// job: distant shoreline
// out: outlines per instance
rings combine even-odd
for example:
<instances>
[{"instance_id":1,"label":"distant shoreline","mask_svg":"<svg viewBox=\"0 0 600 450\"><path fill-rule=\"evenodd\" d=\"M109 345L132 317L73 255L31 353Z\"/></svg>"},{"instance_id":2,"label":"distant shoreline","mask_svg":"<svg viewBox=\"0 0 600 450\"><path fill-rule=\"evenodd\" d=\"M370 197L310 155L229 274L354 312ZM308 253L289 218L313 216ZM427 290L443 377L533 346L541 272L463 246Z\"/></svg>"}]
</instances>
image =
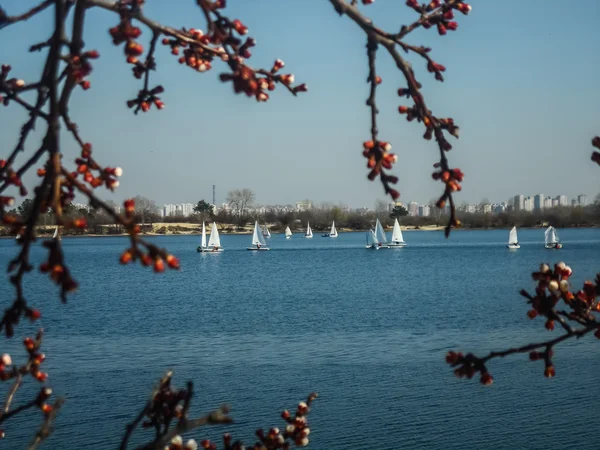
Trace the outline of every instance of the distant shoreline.
<instances>
[{"instance_id":1,"label":"distant shoreline","mask_svg":"<svg viewBox=\"0 0 600 450\"><path fill-rule=\"evenodd\" d=\"M178 229L174 231L158 232L154 231L140 233L141 236L155 237L156 236L200 236L201 232L195 224L183 224L179 223L171 224L164 224L154 224L153 227L158 229L171 226ZM127 237L128 233L113 233L109 234L85 233L79 234L70 234L60 235L64 238L107 237ZM402 232L423 231L443 231L445 226L426 225L421 227L415 226L401 226ZM508 230L512 227L474 227L470 228L453 228L453 232L492 230ZM220 235L251 235L254 231L249 229L238 231L227 231L224 229L219 229ZM345 233L355 233L366 232L369 230L357 230L342 228L337 230L340 234ZM599 226L581 226L583 227L572 226L559 229L593 229L600 228ZM533 227L519 227L519 229L544 229L544 226L535 226ZM44 233L37 236L41 238L50 237L52 233ZM15 239L15 237L10 235L3 235L0 239ZM314 232L315 237L320 237L320 232ZM283 232L270 232L276 235L280 234L283 235ZM297 231L295 235L302 235L303 231ZM48 230L49 226L42 226L41 228ZM391 231L392 227L387 227L385 231ZM207 234L211 228L207 227ZM190 230L182 230L187 227Z\"/></svg>"}]
</instances>

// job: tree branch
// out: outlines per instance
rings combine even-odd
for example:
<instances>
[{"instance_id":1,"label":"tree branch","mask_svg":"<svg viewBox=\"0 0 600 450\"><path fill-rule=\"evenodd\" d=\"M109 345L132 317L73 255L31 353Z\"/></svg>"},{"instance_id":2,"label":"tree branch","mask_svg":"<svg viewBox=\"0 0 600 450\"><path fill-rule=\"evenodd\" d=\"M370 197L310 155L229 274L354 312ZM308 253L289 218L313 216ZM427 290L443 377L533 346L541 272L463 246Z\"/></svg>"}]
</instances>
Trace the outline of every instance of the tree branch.
<instances>
[{"instance_id":1,"label":"tree branch","mask_svg":"<svg viewBox=\"0 0 600 450\"><path fill-rule=\"evenodd\" d=\"M375 59L375 50L378 44L385 47L408 83L408 88L398 90L399 95L411 97L415 104L412 108L400 106L399 113L407 115L408 122L416 119L425 125L424 138L428 140L435 136L439 148L440 158L435 167L440 170L433 174L434 179L441 179L445 185L444 192L436 204L441 209L448 200L450 204L450 219L446 228L446 236L448 236L452 227L461 225L456 216L455 205L452 193L459 190L463 175L460 169L450 169L445 152L453 148L444 136L444 130L458 138L458 128L451 119L441 119L434 116L428 108L420 91L421 85L417 80L410 64L401 56L395 47L398 45L407 52L411 51L418 54L426 60L429 71L435 74L436 79L443 81L442 72L446 69L432 60L428 54L429 49L414 46L404 43L401 39L418 27L432 21L440 21L453 8L464 6L461 0L450 0L439 6L420 6L412 7L421 13L421 18L409 26L404 26L398 34L386 33L374 25L371 19L361 13L355 2L348 3L343 0L329 0L338 14L347 16L357 24L368 36L369 62L369 69L371 84L371 91L367 104L371 109L372 125L371 130L372 140L364 144L365 150L363 154L369 161L368 166L371 170L368 177L372 180L379 176L386 193L396 199L400 194L388 185L397 182L398 178L386 174L383 168L390 168L396 160L395 155L386 153L391 147L390 143L378 141L373 117L376 113L375 100L375 89L373 78ZM433 12L427 14L427 8L434 8Z\"/></svg>"},{"instance_id":2,"label":"tree branch","mask_svg":"<svg viewBox=\"0 0 600 450\"><path fill-rule=\"evenodd\" d=\"M46 438L50 436L53 431L54 424L57 415L60 409L64 403L64 399L60 398L53 403L51 412L46 414L45 418L40 428L34 437L27 450L34 450L38 448Z\"/></svg>"},{"instance_id":3,"label":"tree branch","mask_svg":"<svg viewBox=\"0 0 600 450\"><path fill-rule=\"evenodd\" d=\"M54 3L54 0L45 0L38 5L34 7L28 11L20 15L14 16L7 16L5 12L0 8L0 29L1 29L7 26L18 22L27 20L50 6Z\"/></svg>"}]
</instances>

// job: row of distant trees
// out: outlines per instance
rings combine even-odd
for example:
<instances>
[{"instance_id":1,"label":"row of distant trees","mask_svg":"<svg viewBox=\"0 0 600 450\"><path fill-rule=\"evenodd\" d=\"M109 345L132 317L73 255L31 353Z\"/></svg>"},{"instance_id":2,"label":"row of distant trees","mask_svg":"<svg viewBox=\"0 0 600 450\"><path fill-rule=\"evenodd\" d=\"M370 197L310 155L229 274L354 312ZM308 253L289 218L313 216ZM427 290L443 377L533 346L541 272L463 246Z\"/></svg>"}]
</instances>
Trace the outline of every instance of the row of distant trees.
<instances>
[{"instance_id":1,"label":"row of distant trees","mask_svg":"<svg viewBox=\"0 0 600 450\"><path fill-rule=\"evenodd\" d=\"M404 225L418 227L444 224L449 218L438 208L430 204L430 216L409 216L406 208L400 205L396 206L390 211L387 203L380 201L376 202L374 211L348 210L340 206L325 204L307 211L298 212L276 207L269 208L260 214L254 206L255 193L249 189L237 189L229 192L227 198L228 210L222 209L214 211L213 205L202 199L194 206L194 214L188 217L178 216L161 217L160 210L154 201L142 196L135 197L137 223L148 225L159 221L171 223L182 222L199 224L203 221L215 221L227 228L242 228L258 220L262 223L268 223L274 231L281 230L288 226L292 229L304 229L309 220L313 229L317 231L330 229L331 222L335 220L337 227L363 230L371 228L377 217L386 226L391 226L396 218ZM498 214L485 212L480 208L475 213L457 212L464 228L504 228L513 226L526 227L542 226L547 222L557 227L595 226L600 225L600 194L593 203L585 207L559 207L532 212L520 211L510 211ZM114 225L108 232L121 233L121 229L107 213L100 210L77 208L71 204L65 210L67 217L85 217L89 225L88 229L98 232L101 225ZM27 199L12 212L26 220L31 212L33 200ZM49 210L46 214L41 214L38 220L39 225L54 226L53 213ZM113 203L113 207L119 207Z\"/></svg>"}]
</instances>

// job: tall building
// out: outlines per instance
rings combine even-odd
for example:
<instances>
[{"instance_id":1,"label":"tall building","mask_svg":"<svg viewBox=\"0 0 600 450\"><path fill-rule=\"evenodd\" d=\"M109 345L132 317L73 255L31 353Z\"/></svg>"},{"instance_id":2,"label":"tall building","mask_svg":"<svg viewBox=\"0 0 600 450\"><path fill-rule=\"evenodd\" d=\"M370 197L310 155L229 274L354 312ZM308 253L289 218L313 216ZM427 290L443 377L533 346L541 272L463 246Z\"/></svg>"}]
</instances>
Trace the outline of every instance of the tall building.
<instances>
[{"instance_id":1,"label":"tall building","mask_svg":"<svg viewBox=\"0 0 600 450\"><path fill-rule=\"evenodd\" d=\"M568 199L566 195L560 195L558 196L557 197L559 202L559 206L568 206Z\"/></svg>"},{"instance_id":2,"label":"tall building","mask_svg":"<svg viewBox=\"0 0 600 450\"><path fill-rule=\"evenodd\" d=\"M312 202L309 200L304 200L302 201L296 202L296 209L299 213L300 212L306 211L312 209Z\"/></svg>"},{"instance_id":3,"label":"tall building","mask_svg":"<svg viewBox=\"0 0 600 450\"><path fill-rule=\"evenodd\" d=\"M413 216L417 216L419 213L419 206L417 202L411 201L408 204L408 209L409 215Z\"/></svg>"},{"instance_id":4,"label":"tall building","mask_svg":"<svg viewBox=\"0 0 600 450\"><path fill-rule=\"evenodd\" d=\"M578 205L583 207L587 206L587 196L584 194L580 194L577 199L578 201Z\"/></svg>"},{"instance_id":5,"label":"tall building","mask_svg":"<svg viewBox=\"0 0 600 450\"><path fill-rule=\"evenodd\" d=\"M184 203L180 204L165 204L160 214L164 217L175 216L182 216L187 217L195 213L193 210L195 205L191 203Z\"/></svg>"},{"instance_id":6,"label":"tall building","mask_svg":"<svg viewBox=\"0 0 600 450\"><path fill-rule=\"evenodd\" d=\"M187 217L193 214L194 212L193 210L195 205L191 203L183 203L185 204L181 204L182 216Z\"/></svg>"},{"instance_id":7,"label":"tall building","mask_svg":"<svg viewBox=\"0 0 600 450\"><path fill-rule=\"evenodd\" d=\"M173 204L165 204L163 208L163 216L166 217L171 216L175 216L177 211L177 205Z\"/></svg>"},{"instance_id":8,"label":"tall building","mask_svg":"<svg viewBox=\"0 0 600 450\"><path fill-rule=\"evenodd\" d=\"M507 206L506 202L502 202L504 203L496 204L492 205L493 211L495 214L499 214L503 213L507 210Z\"/></svg>"},{"instance_id":9,"label":"tall building","mask_svg":"<svg viewBox=\"0 0 600 450\"><path fill-rule=\"evenodd\" d=\"M545 197L543 203L543 207L544 209L548 209L553 207L553 199L550 197Z\"/></svg>"},{"instance_id":10,"label":"tall building","mask_svg":"<svg viewBox=\"0 0 600 450\"><path fill-rule=\"evenodd\" d=\"M575 207L578 206L578 202L577 199L573 198L571 201L571 207Z\"/></svg>"},{"instance_id":11,"label":"tall building","mask_svg":"<svg viewBox=\"0 0 600 450\"><path fill-rule=\"evenodd\" d=\"M524 210L529 212L533 211L534 207L534 198L533 198L529 196L528 197L524 199L523 208Z\"/></svg>"},{"instance_id":12,"label":"tall building","mask_svg":"<svg viewBox=\"0 0 600 450\"><path fill-rule=\"evenodd\" d=\"M523 210L524 208L524 196L522 195L515 195L513 200L513 204L514 210L519 211Z\"/></svg>"},{"instance_id":13,"label":"tall building","mask_svg":"<svg viewBox=\"0 0 600 450\"><path fill-rule=\"evenodd\" d=\"M543 194L536 194L534 197L534 206L533 204L534 210L540 210L544 208L544 200L545 198Z\"/></svg>"},{"instance_id":14,"label":"tall building","mask_svg":"<svg viewBox=\"0 0 600 450\"><path fill-rule=\"evenodd\" d=\"M552 199L551 198L552 203L552 207L558 207L559 205L559 198L558 196L556 197Z\"/></svg>"},{"instance_id":15,"label":"tall building","mask_svg":"<svg viewBox=\"0 0 600 450\"><path fill-rule=\"evenodd\" d=\"M491 213L492 211L492 205L490 204L484 204L483 207L483 212L484 214Z\"/></svg>"},{"instance_id":16,"label":"tall building","mask_svg":"<svg viewBox=\"0 0 600 450\"><path fill-rule=\"evenodd\" d=\"M418 208L418 210L419 216L424 217L426 217L430 215L430 207L427 205L420 205Z\"/></svg>"}]
</instances>

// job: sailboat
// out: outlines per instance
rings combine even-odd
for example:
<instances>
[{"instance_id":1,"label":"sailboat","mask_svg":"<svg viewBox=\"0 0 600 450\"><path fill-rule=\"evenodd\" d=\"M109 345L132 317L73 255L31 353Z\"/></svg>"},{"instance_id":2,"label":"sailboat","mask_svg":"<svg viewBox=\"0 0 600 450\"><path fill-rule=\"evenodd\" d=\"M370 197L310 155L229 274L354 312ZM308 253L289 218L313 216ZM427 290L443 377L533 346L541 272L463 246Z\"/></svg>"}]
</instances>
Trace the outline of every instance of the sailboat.
<instances>
[{"instance_id":1,"label":"sailboat","mask_svg":"<svg viewBox=\"0 0 600 450\"><path fill-rule=\"evenodd\" d=\"M394 224L392 235L392 241L387 245L391 248L397 248L404 247L407 245L404 240L398 220L396 217Z\"/></svg>"},{"instance_id":2,"label":"sailboat","mask_svg":"<svg viewBox=\"0 0 600 450\"><path fill-rule=\"evenodd\" d=\"M382 248L389 248L389 246L387 242L387 238L384 231L381 223L378 218L377 218L374 232L378 242L379 247Z\"/></svg>"},{"instance_id":3,"label":"sailboat","mask_svg":"<svg viewBox=\"0 0 600 450\"><path fill-rule=\"evenodd\" d=\"M271 250L267 246L263 235L260 228L258 221L255 221L255 225L252 240L252 247L248 247L247 250L256 251Z\"/></svg>"},{"instance_id":4,"label":"sailboat","mask_svg":"<svg viewBox=\"0 0 600 450\"><path fill-rule=\"evenodd\" d=\"M366 234L366 238L367 242L366 249L378 250L379 249L381 245L378 240L376 234L374 230L370 229Z\"/></svg>"},{"instance_id":5,"label":"sailboat","mask_svg":"<svg viewBox=\"0 0 600 450\"><path fill-rule=\"evenodd\" d=\"M292 235L292 233L288 225L285 230L285 238L287 239L291 239Z\"/></svg>"},{"instance_id":6,"label":"sailboat","mask_svg":"<svg viewBox=\"0 0 600 450\"><path fill-rule=\"evenodd\" d=\"M197 247L197 252L207 252L208 250L207 245L206 232L205 223L203 220L202 226L201 245Z\"/></svg>"},{"instance_id":7,"label":"sailboat","mask_svg":"<svg viewBox=\"0 0 600 450\"><path fill-rule=\"evenodd\" d=\"M558 234L553 226L549 226L545 232L545 248L550 249L561 249L562 247Z\"/></svg>"},{"instance_id":8,"label":"sailboat","mask_svg":"<svg viewBox=\"0 0 600 450\"><path fill-rule=\"evenodd\" d=\"M263 232L263 236L267 239L271 238L271 234L266 224L264 226Z\"/></svg>"},{"instance_id":9,"label":"sailboat","mask_svg":"<svg viewBox=\"0 0 600 450\"><path fill-rule=\"evenodd\" d=\"M313 235L312 230L310 226L309 222L307 222L307 228L306 232L304 236L304 238L313 238Z\"/></svg>"},{"instance_id":10,"label":"sailboat","mask_svg":"<svg viewBox=\"0 0 600 450\"><path fill-rule=\"evenodd\" d=\"M209 239L208 243L208 247L207 252L223 252L224 250L220 242L220 238L216 222L213 222Z\"/></svg>"},{"instance_id":11,"label":"sailboat","mask_svg":"<svg viewBox=\"0 0 600 450\"><path fill-rule=\"evenodd\" d=\"M337 230L336 230L334 221L332 221L332 225L329 233L326 233L322 234L322 237L337 238L338 236Z\"/></svg>"},{"instance_id":12,"label":"sailboat","mask_svg":"<svg viewBox=\"0 0 600 450\"><path fill-rule=\"evenodd\" d=\"M509 236L509 240L507 246L507 248L512 249L519 249L520 247L519 242L518 244L517 230L515 225L510 231Z\"/></svg>"}]
</instances>

